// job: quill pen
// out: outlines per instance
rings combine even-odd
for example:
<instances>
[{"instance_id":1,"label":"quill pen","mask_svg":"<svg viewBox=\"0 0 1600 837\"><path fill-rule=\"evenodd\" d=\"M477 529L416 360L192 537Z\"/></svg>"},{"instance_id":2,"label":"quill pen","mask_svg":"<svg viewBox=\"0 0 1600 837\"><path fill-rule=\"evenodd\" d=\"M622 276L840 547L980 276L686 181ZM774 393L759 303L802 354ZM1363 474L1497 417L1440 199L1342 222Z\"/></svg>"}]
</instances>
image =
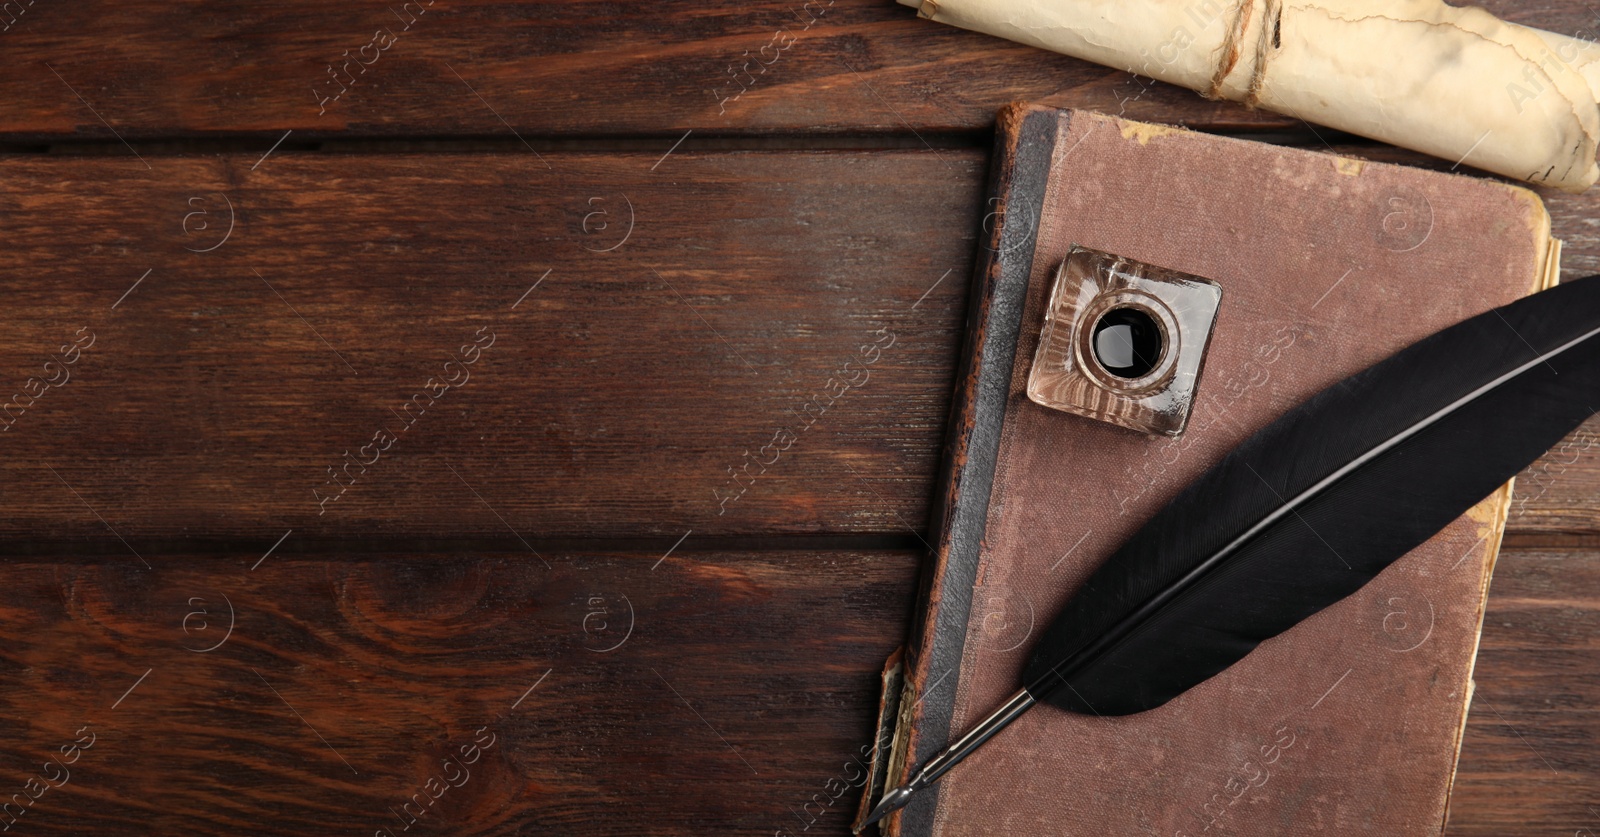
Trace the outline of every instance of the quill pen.
<instances>
[{"instance_id":1,"label":"quill pen","mask_svg":"<svg viewBox=\"0 0 1600 837\"><path fill-rule=\"evenodd\" d=\"M1353 593L1515 475L1595 412L1600 400L1600 275L1557 286L1453 325L1318 393L1246 440L1159 511L1088 579L1039 638L1023 674L1023 687L996 711L917 769L908 783L889 791L856 831L893 813L1038 701L1084 715L1124 715L1154 709L1234 664L1256 646Z\"/></svg>"}]
</instances>

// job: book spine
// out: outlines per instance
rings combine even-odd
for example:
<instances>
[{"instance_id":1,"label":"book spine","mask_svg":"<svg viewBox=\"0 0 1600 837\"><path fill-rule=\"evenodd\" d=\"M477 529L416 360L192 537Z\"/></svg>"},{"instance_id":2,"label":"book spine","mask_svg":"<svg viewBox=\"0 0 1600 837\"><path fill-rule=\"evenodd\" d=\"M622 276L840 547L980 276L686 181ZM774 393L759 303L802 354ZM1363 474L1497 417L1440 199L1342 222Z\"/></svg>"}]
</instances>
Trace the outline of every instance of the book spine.
<instances>
[{"instance_id":1,"label":"book spine","mask_svg":"<svg viewBox=\"0 0 1600 837\"><path fill-rule=\"evenodd\" d=\"M1071 113L1013 103L999 113L977 261L966 317L966 339L953 399L932 528L936 535L933 558L922 574L905 684L890 767L891 786L905 780L915 765L942 747L953 731L950 727L976 572L1019 331L1021 313L1031 271L1035 238L1057 134ZM893 837L924 837L933 833L937 799L935 787L893 818L882 832Z\"/></svg>"}]
</instances>

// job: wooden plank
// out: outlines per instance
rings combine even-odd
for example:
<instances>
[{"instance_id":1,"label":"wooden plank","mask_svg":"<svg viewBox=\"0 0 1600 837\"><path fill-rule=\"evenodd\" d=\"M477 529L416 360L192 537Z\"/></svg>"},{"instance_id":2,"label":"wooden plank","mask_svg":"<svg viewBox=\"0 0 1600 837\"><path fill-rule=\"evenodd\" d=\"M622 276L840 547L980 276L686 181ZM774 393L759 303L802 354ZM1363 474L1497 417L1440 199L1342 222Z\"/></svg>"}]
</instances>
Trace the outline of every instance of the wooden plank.
<instances>
[{"instance_id":1,"label":"wooden plank","mask_svg":"<svg viewBox=\"0 0 1600 837\"><path fill-rule=\"evenodd\" d=\"M946 413L979 214L983 154L978 151L815 153L480 155L315 155L181 157L112 157L4 160L0 204L8 336L1 346L4 498L0 537L25 540L93 538L120 552L126 542L238 538L265 545L278 537L499 537L503 545L549 537L675 539L684 534L910 533L922 529Z\"/></svg>"},{"instance_id":2,"label":"wooden plank","mask_svg":"<svg viewBox=\"0 0 1600 837\"><path fill-rule=\"evenodd\" d=\"M885 0L835 0L594 5L552 1L513 4L486 0L344 4L289 0L222 10L201 3L93 2L65 6L28 1L9 4L0 16L0 95L9 105L2 136L16 140L252 135L267 144L293 129L293 142L333 136L509 136L508 127L524 135L644 134L674 138L686 132L930 132L986 129L1001 104L1023 99L1224 130L1279 130L1299 125L1296 119L1203 99L1194 93L1006 41L915 18L915 11ZM1593 38L1595 18L1581 0L1539 4L1494 0L1489 9L1520 22Z\"/></svg>"},{"instance_id":3,"label":"wooden plank","mask_svg":"<svg viewBox=\"0 0 1600 837\"><path fill-rule=\"evenodd\" d=\"M19 818L39 833L316 833L400 831L394 814L433 777L459 780L422 819L455 834L507 833L533 827L570 834L776 832L845 833L851 752L870 741L876 666L904 635L915 553L707 553L685 550L672 555L549 553L549 570L524 552L455 556L377 554L327 562L286 553L163 557L151 571L122 556L86 560L53 555L6 564L0 627L10 637L0 686L0 754L18 794L32 775L59 781L61 773L42 764L87 729L96 736L61 787L47 792ZM1600 734L1600 717L1592 709L1595 610L1600 569L1594 554L1511 551L1503 556L1491 603L1449 834L1570 833L1583 828L1600 768L1592 743ZM482 728L495 738L467 779L444 764Z\"/></svg>"},{"instance_id":4,"label":"wooden plank","mask_svg":"<svg viewBox=\"0 0 1600 837\"><path fill-rule=\"evenodd\" d=\"M0 418L8 488L0 535L17 538L172 539L365 536L627 537L675 538L690 530L705 534L908 533L923 528L946 413L974 237L982 224L983 154L951 149L930 151L619 154L570 154L524 155L391 155L157 156L124 156L5 159L0 275L7 277L10 336L0 348L0 368L11 370ZM1523 473L1511 526L1514 535L1600 532L1598 421ZM497 336L469 381L383 451L361 452L377 432L400 427L399 411L447 362L482 327ZM1600 265L1600 239L1589 228L1600 197L1546 194L1569 278ZM64 372L44 365L90 333L95 341ZM854 382L824 419L800 429L839 386L841 369ZM366 474L343 457L382 455Z\"/></svg>"},{"instance_id":5,"label":"wooden plank","mask_svg":"<svg viewBox=\"0 0 1600 837\"><path fill-rule=\"evenodd\" d=\"M1209 102L1193 93L1002 40L917 19L913 10L886 0L773 0L666 5L458 0L350 4L292 0L223 9L203 3L89 2L67 6L23 0L0 16L0 93L8 108L0 138L32 141L222 135L257 137L264 147L292 129L291 143L337 136L468 136L642 134L674 139L692 129L701 133L983 131L999 107L1017 98L1121 112L1140 118L1224 128L1281 129L1297 121L1236 105Z\"/></svg>"},{"instance_id":6,"label":"wooden plank","mask_svg":"<svg viewBox=\"0 0 1600 837\"><path fill-rule=\"evenodd\" d=\"M464 556L375 555L329 563L286 555L226 554L161 559L151 571L124 557L96 562L60 555L4 565L0 629L9 638L0 685L0 801L12 801L33 776L56 784L14 817L32 834L347 834L403 833L396 814L420 792L421 829L453 834L559 833L577 835L800 832L800 813L817 818L811 833L846 833L850 804L835 783L872 735L880 665L905 632L916 555L901 552L709 553L682 550L673 554L548 554L549 569L523 552ZM77 739L92 737L73 764L45 767Z\"/></svg>"},{"instance_id":7,"label":"wooden plank","mask_svg":"<svg viewBox=\"0 0 1600 837\"><path fill-rule=\"evenodd\" d=\"M1600 673L1593 664L1600 647L1600 556L1591 550L1555 551L1504 550L1496 567L1475 676L1477 688L1468 722L1452 803L1450 836L1520 834L1600 835L1600 747L1600 712L1593 697L1600 692Z\"/></svg>"},{"instance_id":8,"label":"wooden plank","mask_svg":"<svg viewBox=\"0 0 1600 837\"><path fill-rule=\"evenodd\" d=\"M422 819L456 834L505 834L534 826L570 834L761 832L846 832L850 753L870 740L876 666L905 632L914 553L673 554L546 554L549 569L524 554L484 554L469 558L387 554L325 562L292 554L232 554L160 560L152 571L127 558L11 561L3 571L6 678L0 680L0 754L19 793L31 776L62 777L42 763L88 729L95 741L70 768L70 781L39 798L20 819L44 834L250 831L263 834L399 829L393 815L434 776L459 780ZM1600 768L1590 743L1600 736L1600 716L1592 710L1595 594L1600 566L1592 552L1509 552L1501 558L1449 834L1522 834L1581 830ZM495 738L466 778L444 764L482 728Z\"/></svg>"}]
</instances>

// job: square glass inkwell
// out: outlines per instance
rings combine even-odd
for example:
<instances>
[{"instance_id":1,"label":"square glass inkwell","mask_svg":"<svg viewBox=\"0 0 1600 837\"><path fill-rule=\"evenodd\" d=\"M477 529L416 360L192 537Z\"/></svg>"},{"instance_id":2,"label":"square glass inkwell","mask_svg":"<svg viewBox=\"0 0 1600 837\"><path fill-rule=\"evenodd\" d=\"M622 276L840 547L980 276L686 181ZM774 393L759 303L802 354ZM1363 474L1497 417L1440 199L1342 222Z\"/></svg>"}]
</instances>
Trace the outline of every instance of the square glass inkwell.
<instances>
[{"instance_id":1,"label":"square glass inkwell","mask_svg":"<svg viewBox=\"0 0 1600 837\"><path fill-rule=\"evenodd\" d=\"M1027 387L1028 397L1037 404L1149 434L1179 436L1187 425L1222 293L1215 281L1074 245L1057 271Z\"/></svg>"}]
</instances>

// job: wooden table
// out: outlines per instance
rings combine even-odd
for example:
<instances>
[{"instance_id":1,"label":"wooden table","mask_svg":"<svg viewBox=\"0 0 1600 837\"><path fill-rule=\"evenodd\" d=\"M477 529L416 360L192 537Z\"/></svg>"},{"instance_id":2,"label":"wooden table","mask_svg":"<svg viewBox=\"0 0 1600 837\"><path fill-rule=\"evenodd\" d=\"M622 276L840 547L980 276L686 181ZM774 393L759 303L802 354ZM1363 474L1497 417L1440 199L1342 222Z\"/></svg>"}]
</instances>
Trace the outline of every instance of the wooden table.
<instances>
[{"instance_id":1,"label":"wooden table","mask_svg":"<svg viewBox=\"0 0 1600 837\"><path fill-rule=\"evenodd\" d=\"M292 0L247 4L19 0L0 9L0 267L4 276L3 568L0 572L0 794L22 794L3 821L37 834L401 834L403 804L424 799L419 832L459 834L769 834L787 826L870 734L879 664L905 637L962 327L994 110L1018 98L1437 167L1445 164L928 21L886 0L589 4L452 0L346 4ZM1461 835L1600 833L1600 463L1594 422L1525 474L1494 583L1449 832ZM735 498L728 473L773 436L865 339L885 327L900 337L870 374ZM1600 195L1546 194L1569 278L1600 268ZM1600 24L1582 1L1490 5L1508 18L1591 38ZM810 832L845 834L854 795L835 802Z\"/></svg>"}]
</instances>

